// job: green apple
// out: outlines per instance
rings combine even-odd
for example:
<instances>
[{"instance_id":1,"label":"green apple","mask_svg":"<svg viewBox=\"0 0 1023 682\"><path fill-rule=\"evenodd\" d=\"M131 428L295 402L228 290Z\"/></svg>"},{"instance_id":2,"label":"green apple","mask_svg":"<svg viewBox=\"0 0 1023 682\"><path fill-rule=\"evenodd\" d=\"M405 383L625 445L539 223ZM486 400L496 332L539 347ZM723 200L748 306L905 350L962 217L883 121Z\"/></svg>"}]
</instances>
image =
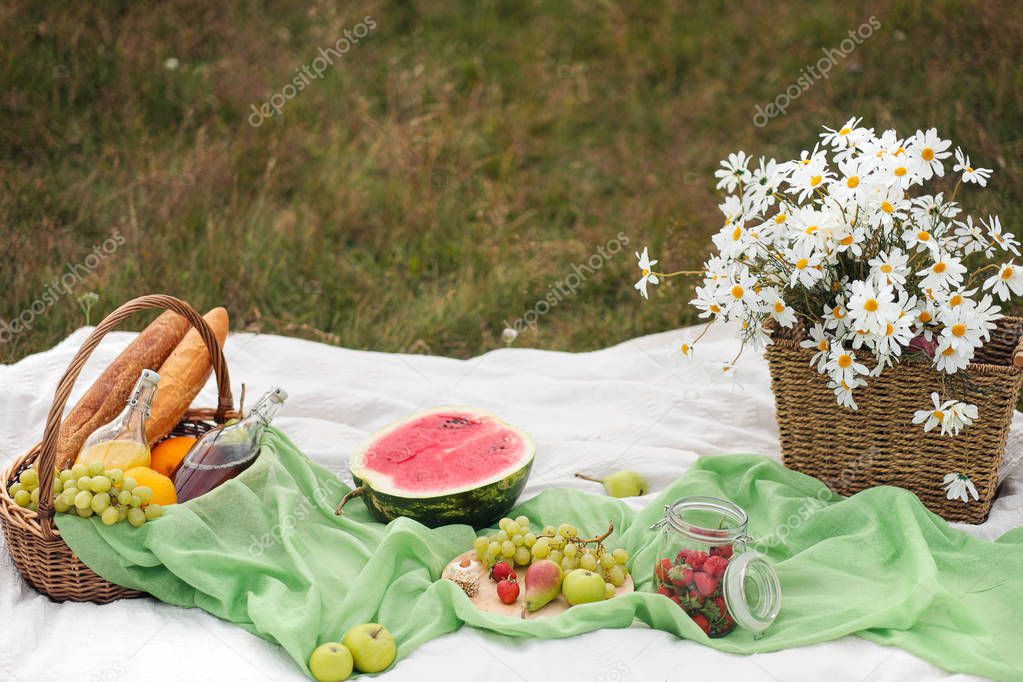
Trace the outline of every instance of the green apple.
<instances>
[{"instance_id":1,"label":"green apple","mask_svg":"<svg viewBox=\"0 0 1023 682\"><path fill-rule=\"evenodd\" d=\"M375 623L369 623L352 627L341 641L350 651L354 659L355 666L358 671L366 673L371 673L383 671L393 662L396 656L396 643L390 632L382 625Z\"/></svg>"},{"instance_id":2,"label":"green apple","mask_svg":"<svg viewBox=\"0 0 1023 682\"><path fill-rule=\"evenodd\" d=\"M314 650L309 660L309 670L318 682L341 682L349 677L353 670L353 656L347 647L340 643L334 642L329 642L321 645Z\"/></svg>"},{"instance_id":3,"label":"green apple","mask_svg":"<svg viewBox=\"0 0 1023 682\"><path fill-rule=\"evenodd\" d=\"M606 590L605 581L599 574L585 569L579 568L571 571L563 578L562 593L568 603L574 605L605 600Z\"/></svg>"}]
</instances>

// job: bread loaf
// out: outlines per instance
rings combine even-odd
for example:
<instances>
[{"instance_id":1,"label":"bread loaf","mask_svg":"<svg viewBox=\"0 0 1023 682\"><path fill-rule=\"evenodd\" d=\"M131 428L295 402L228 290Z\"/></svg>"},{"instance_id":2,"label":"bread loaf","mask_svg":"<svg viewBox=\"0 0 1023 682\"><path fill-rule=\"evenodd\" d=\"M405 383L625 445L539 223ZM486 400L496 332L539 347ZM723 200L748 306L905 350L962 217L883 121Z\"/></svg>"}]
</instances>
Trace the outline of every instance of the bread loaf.
<instances>
[{"instance_id":1,"label":"bread loaf","mask_svg":"<svg viewBox=\"0 0 1023 682\"><path fill-rule=\"evenodd\" d=\"M179 421L208 379L212 371L210 354L197 330L191 329L158 370L161 378L146 427L148 442L153 443L169 433ZM213 331L219 343L223 345L227 336L229 323L227 311L221 306L208 312L204 318Z\"/></svg>"},{"instance_id":2,"label":"bread loaf","mask_svg":"<svg viewBox=\"0 0 1023 682\"><path fill-rule=\"evenodd\" d=\"M184 336L190 325L185 317L171 311L165 311L140 333L138 337L109 365L62 422L57 447L56 463L62 467L68 465L76 458L83 443L94 430L114 419L124 407L132 389L143 369L157 370Z\"/></svg>"}]
</instances>

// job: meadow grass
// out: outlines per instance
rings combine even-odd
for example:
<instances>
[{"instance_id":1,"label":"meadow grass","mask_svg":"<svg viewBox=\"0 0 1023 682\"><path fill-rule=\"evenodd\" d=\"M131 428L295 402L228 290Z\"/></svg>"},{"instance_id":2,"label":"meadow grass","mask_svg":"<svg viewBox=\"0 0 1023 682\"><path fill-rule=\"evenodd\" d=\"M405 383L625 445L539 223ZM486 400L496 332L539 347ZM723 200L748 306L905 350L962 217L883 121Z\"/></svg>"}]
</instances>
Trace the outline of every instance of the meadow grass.
<instances>
[{"instance_id":1,"label":"meadow grass","mask_svg":"<svg viewBox=\"0 0 1023 682\"><path fill-rule=\"evenodd\" d=\"M468 356L504 345L500 332L621 232L630 242L514 342L517 346L582 351L694 322L690 280L671 280L644 303L631 287L638 274L632 252L647 244L666 269L698 268L721 221L712 175L719 159L736 149L788 158L813 145L821 124L838 126L851 116L905 133L932 126L965 147L976 164L996 170L991 189L966 198L1020 234L1023 137L1023 17L1013 2L699 2L582 0L355 2L109 2L62 4L15 0L0 11L0 272L0 318L10 320L43 296L50 282L116 232L125 243L0 348L1 363L47 348L86 322L76 296L94 291L93 323L126 299L149 292L174 293L202 309L227 305L234 329L295 335L356 348ZM753 106L765 105L872 15L881 27L792 103L788 113L756 127ZM249 125L252 104L258 106L368 15L376 27L260 127Z\"/></svg>"}]
</instances>

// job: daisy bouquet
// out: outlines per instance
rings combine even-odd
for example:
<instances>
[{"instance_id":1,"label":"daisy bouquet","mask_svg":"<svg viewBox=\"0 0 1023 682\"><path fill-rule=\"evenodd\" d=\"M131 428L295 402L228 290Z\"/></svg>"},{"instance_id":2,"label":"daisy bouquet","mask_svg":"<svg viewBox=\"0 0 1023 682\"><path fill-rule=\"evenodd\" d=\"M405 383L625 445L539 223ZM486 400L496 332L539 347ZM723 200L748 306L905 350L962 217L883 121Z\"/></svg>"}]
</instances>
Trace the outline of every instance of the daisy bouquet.
<instances>
[{"instance_id":1,"label":"daisy bouquet","mask_svg":"<svg viewBox=\"0 0 1023 682\"><path fill-rule=\"evenodd\" d=\"M741 152L730 155L715 173L718 188L728 193L721 206L725 225L712 238L717 251L706 263L692 303L708 321L739 321L743 344L760 348L771 343L774 328L787 329L803 338L800 345L813 351L811 364L825 378L839 405L856 410L855 391L895 364L909 359L930 363L942 376L943 395L923 396L913 422L952 436L979 418L977 407L965 401L969 394L968 364L990 335L1001 315L998 303L1023 292L1023 266L1015 265L1020 243L991 215L979 219L965 213L956 199L966 183L985 188L992 170L975 167L959 147L955 149L932 128L903 138L893 129L877 134L855 117L836 130L825 128L817 145L794 160L754 159ZM680 273L657 273L646 249L638 256L642 277L635 286L645 298L648 286ZM945 191L926 193L925 185L932 182ZM952 177L945 179L946 163L952 164Z\"/></svg>"}]
</instances>

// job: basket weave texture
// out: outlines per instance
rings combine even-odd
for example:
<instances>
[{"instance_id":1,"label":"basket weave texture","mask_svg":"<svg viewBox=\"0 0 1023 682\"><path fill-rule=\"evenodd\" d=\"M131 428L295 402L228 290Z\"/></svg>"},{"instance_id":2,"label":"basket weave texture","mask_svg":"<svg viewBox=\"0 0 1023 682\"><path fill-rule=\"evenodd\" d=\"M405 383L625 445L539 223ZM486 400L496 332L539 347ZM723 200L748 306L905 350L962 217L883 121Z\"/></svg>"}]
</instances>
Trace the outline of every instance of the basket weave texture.
<instances>
[{"instance_id":1,"label":"basket weave texture","mask_svg":"<svg viewBox=\"0 0 1023 682\"><path fill-rule=\"evenodd\" d=\"M850 495L876 485L894 485L913 491L930 510L947 520L978 524L987 518L996 493L999 470L1013 413L1023 381L1023 339L1023 318L1004 317L966 371L972 383L967 399L978 406L980 418L953 437L940 435L940 428L925 434L922 424L913 424L914 413L931 405L930 393L943 393L942 381L949 382L927 362L903 360L855 392L857 411L839 407L825 377L809 364L814 350L800 348L801 333L786 335L779 329L767 351L779 429L783 462L788 468L816 477L840 494ZM942 484L945 475L956 471L967 475L976 487L980 500L947 499Z\"/></svg>"},{"instance_id":2,"label":"basket weave texture","mask_svg":"<svg viewBox=\"0 0 1023 682\"><path fill-rule=\"evenodd\" d=\"M40 491L50 490L55 466L64 468L71 462L56 462L56 450L63 413L75 381L85 363L102 338L125 318L138 311L148 309L168 309L183 315L198 332L209 350L218 389L218 407L209 409L189 409L170 435L198 435L235 416L226 361L215 335L201 315L185 302L167 295L147 295L132 300L122 305L101 321L85 341L59 382L47 420L43 440L13 462L3 473L0 494L0 517L8 550L16 567L29 584L55 601L108 603L118 599L140 597L142 593L112 583L100 577L78 559L63 540L54 524L52 502L47 495L41 495L38 512L15 505L7 489L22 472L38 462Z\"/></svg>"}]
</instances>

